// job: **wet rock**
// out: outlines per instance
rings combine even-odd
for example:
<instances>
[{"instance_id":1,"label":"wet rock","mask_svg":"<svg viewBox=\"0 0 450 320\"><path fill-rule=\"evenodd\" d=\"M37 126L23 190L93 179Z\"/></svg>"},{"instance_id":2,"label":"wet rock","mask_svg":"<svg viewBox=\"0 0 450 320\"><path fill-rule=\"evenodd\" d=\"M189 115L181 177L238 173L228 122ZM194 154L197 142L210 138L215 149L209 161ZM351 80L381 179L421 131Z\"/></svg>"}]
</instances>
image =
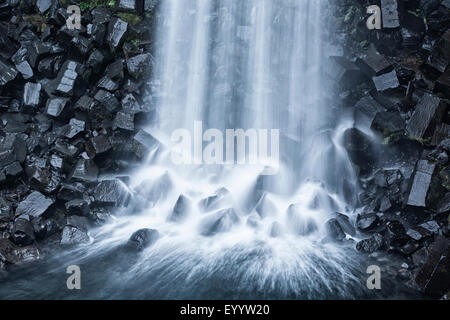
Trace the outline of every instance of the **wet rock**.
<instances>
[{"instance_id":1,"label":"wet rock","mask_svg":"<svg viewBox=\"0 0 450 320\"><path fill-rule=\"evenodd\" d=\"M259 215L252 213L247 219L246 225L249 227L254 228L258 228L260 224L260 219Z\"/></svg>"},{"instance_id":2,"label":"wet rock","mask_svg":"<svg viewBox=\"0 0 450 320\"><path fill-rule=\"evenodd\" d=\"M4 173L7 179L15 178L19 176L23 173L23 169L19 162L17 161L14 162L8 165L3 169L3 173Z\"/></svg>"},{"instance_id":3,"label":"wet rock","mask_svg":"<svg viewBox=\"0 0 450 320\"><path fill-rule=\"evenodd\" d=\"M358 214L356 221L356 225L359 230L366 231L373 229L377 224L378 222L378 217L377 215L373 213L368 213L370 214Z\"/></svg>"},{"instance_id":4,"label":"wet rock","mask_svg":"<svg viewBox=\"0 0 450 320\"><path fill-rule=\"evenodd\" d=\"M394 89L399 87L400 85L395 70L392 70L391 72L383 74L382 75L373 77L372 79L377 90L378 91L385 91L389 89Z\"/></svg>"},{"instance_id":5,"label":"wet rock","mask_svg":"<svg viewBox=\"0 0 450 320\"><path fill-rule=\"evenodd\" d=\"M169 221L178 222L185 220L189 211L190 205L191 207L190 200L183 195L180 195L172 211L172 212L168 218Z\"/></svg>"},{"instance_id":6,"label":"wet rock","mask_svg":"<svg viewBox=\"0 0 450 320\"><path fill-rule=\"evenodd\" d=\"M355 128L345 130L343 139L344 145L345 150L346 149L351 160L354 164L358 165L362 174L367 173L371 171L373 166L376 159L375 149L370 138L365 134L361 131Z\"/></svg>"},{"instance_id":7,"label":"wet rock","mask_svg":"<svg viewBox=\"0 0 450 320\"><path fill-rule=\"evenodd\" d=\"M315 220L311 217L304 214L300 205L295 204L291 204L287 210L287 217L286 224L291 228L293 232L300 236L306 236L318 230L318 226Z\"/></svg>"},{"instance_id":8,"label":"wet rock","mask_svg":"<svg viewBox=\"0 0 450 320\"><path fill-rule=\"evenodd\" d=\"M93 41L82 36L77 36L73 37L71 41L71 44L75 52L79 53L83 57L87 55L92 48L93 46Z\"/></svg>"},{"instance_id":9,"label":"wet rock","mask_svg":"<svg viewBox=\"0 0 450 320\"><path fill-rule=\"evenodd\" d=\"M118 59L112 63L106 68L105 75L111 79L116 80L118 80L123 79L124 75L124 59Z\"/></svg>"},{"instance_id":10,"label":"wet rock","mask_svg":"<svg viewBox=\"0 0 450 320\"><path fill-rule=\"evenodd\" d=\"M430 253L427 247L422 247L422 248L418 250L414 253L412 255L412 259L415 266L423 266L424 264L427 260Z\"/></svg>"},{"instance_id":11,"label":"wet rock","mask_svg":"<svg viewBox=\"0 0 450 320\"><path fill-rule=\"evenodd\" d=\"M448 290L450 282L450 274L448 271L450 268L450 255L449 240L442 237L438 237L433 246L426 262L416 274L415 281L424 292L432 296L439 297L443 295Z\"/></svg>"},{"instance_id":12,"label":"wet rock","mask_svg":"<svg viewBox=\"0 0 450 320\"><path fill-rule=\"evenodd\" d=\"M94 107L95 103L94 99L86 95L84 95L76 102L75 107L75 109L86 111L90 110Z\"/></svg>"},{"instance_id":13,"label":"wet rock","mask_svg":"<svg viewBox=\"0 0 450 320\"><path fill-rule=\"evenodd\" d=\"M159 238L160 236L158 231L153 229L141 229L133 233L128 241L128 246L134 249L141 251L155 243Z\"/></svg>"},{"instance_id":14,"label":"wet rock","mask_svg":"<svg viewBox=\"0 0 450 320\"><path fill-rule=\"evenodd\" d=\"M356 235L356 231L354 227L350 221L348 216L341 213L337 213L336 211L335 215L335 218L344 232L352 236L354 236Z\"/></svg>"},{"instance_id":15,"label":"wet rock","mask_svg":"<svg viewBox=\"0 0 450 320\"><path fill-rule=\"evenodd\" d=\"M119 101L118 100L114 95L107 91L103 90L100 90L95 94L94 99L96 100L105 108L109 111L113 112L118 109L119 105Z\"/></svg>"},{"instance_id":16,"label":"wet rock","mask_svg":"<svg viewBox=\"0 0 450 320\"><path fill-rule=\"evenodd\" d=\"M67 226L73 227L84 232L87 232L91 224L90 220L87 217L83 216L75 215L71 215L67 217Z\"/></svg>"},{"instance_id":17,"label":"wet rock","mask_svg":"<svg viewBox=\"0 0 450 320\"><path fill-rule=\"evenodd\" d=\"M426 93L421 99L418 103L410 120L407 126L407 130L410 136L416 138L420 139L428 137L434 134L437 124L440 123L446 110L446 105L439 97Z\"/></svg>"},{"instance_id":18,"label":"wet rock","mask_svg":"<svg viewBox=\"0 0 450 320\"><path fill-rule=\"evenodd\" d=\"M419 225L422 228L426 230L431 233L438 234L440 228L438 223L436 221L432 220L425 222Z\"/></svg>"},{"instance_id":19,"label":"wet rock","mask_svg":"<svg viewBox=\"0 0 450 320\"><path fill-rule=\"evenodd\" d=\"M400 132L405 129L405 122L398 112L386 112L382 111L377 113L373 120L371 125L371 129L380 132L382 135L387 136L393 133Z\"/></svg>"},{"instance_id":20,"label":"wet rock","mask_svg":"<svg viewBox=\"0 0 450 320\"><path fill-rule=\"evenodd\" d=\"M264 194L258 202L255 208L256 211L261 218L264 218L269 216L273 216L276 214L277 210L274 204L267 195L268 194Z\"/></svg>"},{"instance_id":21,"label":"wet rock","mask_svg":"<svg viewBox=\"0 0 450 320\"><path fill-rule=\"evenodd\" d=\"M26 143L17 135L11 134L7 134L6 136L0 139L0 167L2 167L17 161L20 163L24 162L27 152Z\"/></svg>"},{"instance_id":22,"label":"wet rock","mask_svg":"<svg viewBox=\"0 0 450 320\"><path fill-rule=\"evenodd\" d=\"M339 241L339 242L345 239L345 234L336 218L332 219L328 220L325 225L325 227L328 237L329 237L335 241Z\"/></svg>"},{"instance_id":23,"label":"wet rock","mask_svg":"<svg viewBox=\"0 0 450 320\"><path fill-rule=\"evenodd\" d=\"M82 199L74 199L65 203L66 214L71 215L86 216L89 214L90 210L88 202Z\"/></svg>"},{"instance_id":24,"label":"wet rock","mask_svg":"<svg viewBox=\"0 0 450 320\"><path fill-rule=\"evenodd\" d=\"M420 241L432 235L432 233L425 229L420 227L416 227L407 230L406 233L409 237L416 241Z\"/></svg>"},{"instance_id":25,"label":"wet rock","mask_svg":"<svg viewBox=\"0 0 450 320\"><path fill-rule=\"evenodd\" d=\"M40 13L43 14L49 9L52 5L53 0L37 0L36 5Z\"/></svg>"},{"instance_id":26,"label":"wet rock","mask_svg":"<svg viewBox=\"0 0 450 320\"><path fill-rule=\"evenodd\" d=\"M61 181L61 177L57 173L53 172L47 168L35 168L30 180L30 184L35 188L46 194L51 194L55 192L59 187Z\"/></svg>"},{"instance_id":27,"label":"wet rock","mask_svg":"<svg viewBox=\"0 0 450 320\"><path fill-rule=\"evenodd\" d=\"M228 232L232 227L238 223L240 219L232 208L224 209L210 215L202 222L201 227L201 234L204 236L211 236L215 235L219 233Z\"/></svg>"},{"instance_id":28,"label":"wet rock","mask_svg":"<svg viewBox=\"0 0 450 320\"><path fill-rule=\"evenodd\" d=\"M400 25L398 10L398 5L396 0L381 0L381 5L383 24L383 28L398 28Z\"/></svg>"},{"instance_id":29,"label":"wet rock","mask_svg":"<svg viewBox=\"0 0 450 320\"><path fill-rule=\"evenodd\" d=\"M269 235L274 238L279 237L282 233L282 228L280 223L276 221L274 222L273 222L270 228L270 230Z\"/></svg>"},{"instance_id":30,"label":"wet rock","mask_svg":"<svg viewBox=\"0 0 450 320\"><path fill-rule=\"evenodd\" d=\"M0 239L0 262L4 264L8 264L19 265L33 262L37 261L41 259L41 255L38 249L34 246L19 247L14 244L6 239Z\"/></svg>"},{"instance_id":31,"label":"wet rock","mask_svg":"<svg viewBox=\"0 0 450 320\"><path fill-rule=\"evenodd\" d=\"M150 134L143 130L139 130L134 136L132 142L132 146L133 152L136 156L137 158L142 159L152 150L158 147L158 141Z\"/></svg>"},{"instance_id":32,"label":"wet rock","mask_svg":"<svg viewBox=\"0 0 450 320\"><path fill-rule=\"evenodd\" d=\"M343 57L330 57L326 65L326 72L329 77L333 80L340 85L345 88L353 86L363 82L363 76L360 70L355 63L348 60Z\"/></svg>"},{"instance_id":33,"label":"wet rock","mask_svg":"<svg viewBox=\"0 0 450 320\"><path fill-rule=\"evenodd\" d=\"M136 7L136 1L134 0L120 0L119 3L119 8L126 9L134 10Z\"/></svg>"},{"instance_id":34,"label":"wet rock","mask_svg":"<svg viewBox=\"0 0 450 320\"><path fill-rule=\"evenodd\" d=\"M55 234L60 231L60 229L57 223L54 219L44 219L40 217L41 218L36 218L32 220L32 224L34 232L35 235L37 240L40 240L45 239Z\"/></svg>"},{"instance_id":35,"label":"wet rock","mask_svg":"<svg viewBox=\"0 0 450 320\"><path fill-rule=\"evenodd\" d=\"M98 172L98 168L92 160L86 159L79 159L71 175L71 179L87 182L92 182L97 180Z\"/></svg>"},{"instance_id":36,"label":"wet rock","mask_svg":"<svg viewBox=\"0 0 450 320\"><path fill-rule=\"evenodd\" d=\"M85 192L85 187L82 183L76 182L75 183L67 184L62 184L62 185L58 193L57 198L64 201L69 201L73 199L79 199L83 197L83 193Z\"/></svg>"},{"instance_id":37,"label":"wet rock","mask_svg":"<svg viewBox=\"0 0 450 320\"><path fill-rule=\"evenodd\" d=\"M52 98L47 101L46 108L46 113L49 115L53 117L62 119L66 117L68 113L68 109L67 104L68 106L69 99L65 98Z\"/></svg>"},{"instance_id":38,"label":"wet rock","mask_svg":"<svg viewBox=\"0 0 450 320\"><path fill-rule=\"evenodd\" d=\"M140 78L145 72L148 68L152 60L152 57L150 53L144 53L146 54L141 54L131 58L127 60L126 65L127 65L127 69L129 74L136 79Z\"/></svg>"},{"instance_id":39,"label":"wet rock","mask_svg":"<svg viewBox=\"0 0 450 320\"><path fill-rule=\"evenodd\" d=\"M100 182L95 188L93 192L94 199L97 204L106 205L111 205L116 207L123 206L127 206L131 195L130 191L128 189L124 183L118 179L113 180L105 180Z\"/></svg>"},{"instance_id":40,"label":"wet rock","mask_svg":"<svg viewBox=\"0 0 450 320\"><path fill-rule=\"evenodd\" d=\"M123 112L117 112L116 116L115 117L113 125L113 129L117 129L118 128L129 131L134 131L134 115L132 114L127 113Z\"/></svg>"},{"instance_id":41,"label":"wet rock","mask_svg":"<svg viewBox=\"0 0 450 320\"><path fill-rule=\"evenodd\" d=\"M118 47L128 27L128 23L118 18L114 18L109 22L108 27L107 33L106 35L106 39L110 46L114 48Z\"/></svg>"},{"instance_id":42,"label":"wet rock","mask_svg":"<svg viewBox=\"0 0 450 320\"><path fill-rule=\"evenodd\" d=\"M148 111L148 110L145 106L141 106L136 99L133 94L128 94L122 99L121 104L124 111L130 114L135 114Z\"/></svg>"},{"instance_id":43,"label":"wet rock","mask_svg":"<svg viewBox=\"0 0 450 320\"><path fill-rule=\"evenodd\" d=\"M25 47L21 47L11 58L11 60L14 64L16 68L22 75L22 76L25 80L31 78L34 74L32 69L30 65L26 59L27 57L27 50Z\"/></svg>"},{"instance_id":44,"label":"wet rock","mask_svg":"<svg viewBox=\"0 0 450 320\"><path fill-rule=\"evenodd\" d=\"M89 58L88 56L87 65L91 67L95 73L98 73L102 71L102 66L105 59L104 55L103 54L100 50L96 49L90 54Z\"/></svg>"},{"instance_id":45,"label":"wet rock","mask_svg":"<svg viewBox=\"0 0 450 320\"><path fill-rule=\"evenodd\" d=\"M356 249L359 251L366 253L372 253L379 250L383 248L385 244L385 241L382 235L378 233L377 233L370 237L370 238L359 241L356 245Z\"/></svg>"},{"instance_id":46,"label":"wet rock","mask_svg":"<svg viewBox=\"0 0 450 320\"><path fill-rule=\"evenodd\" d=\"M62 56L60 55L56 55L58 56L53 56L45 58L40 61L38 65L38 71L40 76L43 76L49 78L53 78L57 75L60 68L61 68L62 62Z\"/></svg>"},{"instance_id":47,"label":"wet rock","mask_svg":"<svg viewBox=\"0 0 450 320\"><path fill-rule=\"evenodd\" d=\"M101 78L98 83L97 86L98 87L106 90L111 92L116 90L119 88L118 84L109 78L105 76L106 77Z\"/></svg>"},{"instance_id":48,"label":"wet rock","mask_svg":"<svg viewBox=\"0 0 450 320\"><path fill-rule=\"evenodd\" d=\"M29 220L20 218L18 218L14 223L12 234L13 242L18 245L23 246L29 245L33 243L35 239L35 236L34 231L32 225Z\"/></svg>"},{"instance_id":49,"label":"wet rock","mask_svg":"<svg viewBox=\"0 0 450 320\"><path fill-rule=\"evenodd\" d=\"M213 210L217 208L222 204L224 204L229 199L230 193L226 188L221 188L217 190L216 190L214 194L206 198L202 199L199 203L199 207L204 211L209 211Z\"/></svg>"},{"instance_id":50,"label":"wet rock","mask_svg":"<svg viewBox=\"0 0 450 320\"><path fill-rule=\"evenodd\" d=\"M73 95L74 86L78 76L77 70L78 64L74 61L69 60L64 63L59 72L56 81L56 93L69 96Z\"/></svg>"},{"instance_id":51,"label":"wet rock","mask_svg":"<svg viewBox=\"0 0 450 320\"><path fill-rule=\"evenodd\" d=\"M401 222L396 220L392 220L394 221L390 221L387 223L388 237L390 246L394 246L397 247L405 245L408 241L409 239L406 233L406 232L405 228Z\"/></svg>"},{"instance_id":52,"label":"wet rock","mask_svg":"<svg viewBox=\"0 0 450 320\"><path fill-rule=\"evenodd\" d=\"M357 59L356 63L359 68L369 77L379 76L392 70L392 66L386 59L383 55L379 53L374 50L370 50L364 57Z\"/></svg>"},{"instance_id":53,"label":"wet rock","mask_svg":"<svg viewBox=\"0 0 450 320\"><path fill-rule=\"evenodd\" d=\"M358 101L354 108L354 112L355 124L357 127L366 128L370 128L374 119L379 112L384 111L384 109L371 95L366 95Z\"/></svg>"},{"instance_id":54,"label":"wet rock","mask_svg":"<svg viewBox=\"0 0 450 320\"><path fill-rule=\"evenodd\" d=\"M2 86L6 84L15 79L18 73L18 71L12 66L6 63L4 63L0 58L0 86Z\"/></svg>"},{"instance_id":55,"label":"wet rock","mask_svg":"<svg viewBox=\"0 0 450 320\"><path fill-rule=\"evenodd\" d=\"M435 168L435 164L431 163L426 160L419 160L416 165L413 181L409 193L407 200L407 205L419 207L427 207L427 196L430 186L432 178Z\"/></svg>"},{"instance_id":56,"label":"wet rock","mask_svg":"<svg viewBox=\"0 0 450 320\"><path fill-rule=\"evenodd\" d=\"M77 135L85 130L85 122L81 120L75 119L77 118L72 118L66 128L66 131L64 135L68 138L73 138Z\"/></svg>"},{"instance_id":57,"label":"wet rock","mask_svg":"<svg viewBox=\"0 0 450 320\"><path fill-rule=\"evenodd\" d=\"M107 136L103 135L99 135L90 139L86 145L88 153L92 158L96 156L97 155L104 153L110 150L111 150L112 147L109 141Z\"/></svg>"},{"instance_id":58,"label":"wet rock","mask_svg":"<svg viewBox=\"0 0 450 320\"><path fill-rule=\"evenodd\" d=\"M86 243L90 241L89 237L86 232L71 226L65 226L63 230L61 239L60 244L65 246L79 244Z\"/></svg>"},{"instance_id":59,"label":"wet rock","mask_svg":"<svg viewBox=\"0 0 450 320\"><path fill-rule=\"evenodd\" d=\"M450 69L440 75L435 84L434 92L439 93L445 94L448 98L450 95Z\"/></svg>"},{"instance_id":60,"label":"wet rock","mask_svg":"<svg viewBox=\"0 0 450 320\"><path fill-rule=\"evenodd\" d=\"M34 217L39 217L48 212L51 207L55 202L51 199L46 197L39 192L35 191L28 195L24 200L19 203L15 213L16 217L23 216L21 215L26 215Z\"/></svg>"},{"instance_id":61,"label":"wet rock","mask_svg":"<svg viewBox=\"0 0 450 320\"><path fill-rule=\"evenodd\" d=\"M24 89L24 95L23 99L26 106L30 106L35 107L39 105L40 100L41 84L37 83L26 83Z\"/></svg>"}]
</instances>

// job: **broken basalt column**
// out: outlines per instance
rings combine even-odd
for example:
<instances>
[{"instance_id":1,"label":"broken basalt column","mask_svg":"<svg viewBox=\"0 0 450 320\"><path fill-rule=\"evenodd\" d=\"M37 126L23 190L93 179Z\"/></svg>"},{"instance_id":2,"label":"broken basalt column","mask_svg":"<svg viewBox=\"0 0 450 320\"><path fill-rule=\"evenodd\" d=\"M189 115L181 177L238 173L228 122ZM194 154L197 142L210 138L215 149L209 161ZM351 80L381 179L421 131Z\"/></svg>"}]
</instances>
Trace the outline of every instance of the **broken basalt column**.
<instances>
[{"instance_id":1,"label":"broken basalt column","mask_svg":"<svg viewBox=\"0 0 450 320\"><path fill-rule=\"evenodd\" d=\"M447 108L446 104L438 97L428 93L425 93L415 108L414 112L407 126L407 131L410 136L415 138L420 139L426 138L432 136L435 130L437 125L441 122Z\"/></svg>"},{"instance_id":2,"label":"broken basalt column","mask_svg":"<svg viewBox=\"0 0 450 320\"><path fill-rule=\"evenodd\" d=\"M114 48L117 48L121 42L124 35L127 30L128 26L128 23L118 18L114 18L109 22L108 26L108 30L106 35L106 39L109 44Z\"/></svg>"},{"instance_id":3,"label":"broken basalt column","mask_svg":"<svg viewBox=\"0 0 450 320\"><path fill-rule=\"evenodd\" d=\"M233 226L237 224L240 220L238 216L232 208L221 210L210 215L202 222L200 229L203 236L212 236L216 234L226 232L230 230Z\"/></svg>"},{"instance_id":4,"label":"broken basalt column","mask_svg":"<svg viewBox=\"0 0 450 320\"><path fill-rule=\"evenodd\" d=\"M372 79L377 91L385 91L391 89L395 89L399 87L400 85L397 75L395 70L392 70L391 72L383 74L382 75L373 77Z\"/></svg>"},{"instance_id":5,"label":"broken basalt column","mask_svg":"<svg viewBox=\"0 0 450 320\"><path fill-rule=\"evenodd\" d=\"M416 165L416 167L412 183L407 200L407 205L419 207L427 207L427 197L430 186L435 168L435 164L431 163L426 160L419 160Z\"/></svg>"},{"instance_id":6,"label":"broken basalt column","mask_svg":"<svg viewBox=\"0 0 450 320\"><path fill-rule=\"evenodd\" d=\"M357 58L356 64L361 70L366 75L371 78L388 72L392 70L393 66L389 63L383 55L379 53L374 50L370 50L366 55L361 58Z\"/></svg>"},{"instance_id":7,"label":"broken basalt column","mask_svg":"<svg viewBox=\"0 0 450 320\"><path fill-rule=\"evenodd\" d=\"M26 215L34 217L39 217L46 213L51 207L55 202L50 198L45 197L44 195L39 192L35 191L28 195L24 200L20 202L17 208L15 213L16 217L23 216L21 215Z\"/></svg>"}]
</instances>

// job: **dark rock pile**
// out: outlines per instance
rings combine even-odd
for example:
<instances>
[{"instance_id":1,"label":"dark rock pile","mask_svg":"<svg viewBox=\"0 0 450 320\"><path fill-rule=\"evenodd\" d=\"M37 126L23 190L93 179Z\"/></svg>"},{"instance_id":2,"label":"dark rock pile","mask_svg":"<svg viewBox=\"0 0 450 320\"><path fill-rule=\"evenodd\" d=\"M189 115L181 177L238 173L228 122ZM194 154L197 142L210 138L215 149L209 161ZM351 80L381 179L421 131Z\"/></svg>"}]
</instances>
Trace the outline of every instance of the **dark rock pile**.
<instances>
[{"instance_id":1,"label":"dark rock pile","mask_svg":"<svg viewBox=\"0 0 450 320\"><path fill-rule=\"evenodd\" d=\"M340 85L335 98L339 103L336 112L349 112L353 114L354 125L344 133L343 143L359 177L360 190L358 202L362 212L354 223L362 240L356 244L356 249L372 257L383 252L387 255L404 261L394 272L398 279L413 289L417 289L429 296L439 298L448 293L450 288L450 161L450 115L449 111L450 87L450 2L445 0L370 0L339 0L330 3L333 16L326 26L331 30L338 30L338 37L328 50L330 63L326 71L331 81ZM369 30L366 25L367 17L366 8L371 5L379 5L383 13L383 28L379 30ZM334 218L327 225L330 235L342 240L341 228Z\"/></svg>"},{"instance_id":2,"label":"dark rock pile","mask_svg":"<svg viewBox=\"0 0 450 320\"><path fill-rule=\"evenodd\" d=\"M88 229L106 221L114 208L128 206L131 195L123 181L123 174L139 162L155 140L139 127L152 112L145 77L151 71L152 57L150 53L152 26L151 14L157 1L106 1L4 0L0 4L0 270L12 264L21 264L42 258L42 248L48 244L63 246L89 242ZM67 5L80 5L82 10L81 29L69 29L66 24ZM122 174L122 179L115 178L118 173ZM146 236L144 242L138 246L146 245Z\"/></svg>"}]
</instances>

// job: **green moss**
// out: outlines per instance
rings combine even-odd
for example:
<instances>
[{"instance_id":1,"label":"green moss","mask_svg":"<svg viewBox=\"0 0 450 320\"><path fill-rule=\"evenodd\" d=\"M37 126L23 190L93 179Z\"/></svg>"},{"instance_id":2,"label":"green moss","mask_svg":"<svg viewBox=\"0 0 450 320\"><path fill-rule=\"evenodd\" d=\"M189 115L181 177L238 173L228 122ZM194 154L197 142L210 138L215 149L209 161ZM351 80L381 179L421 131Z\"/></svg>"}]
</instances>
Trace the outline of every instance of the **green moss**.
<instances>
[{"instance_id":1,"label":"green moss","mask_svg":"<svg viewBox=\"0 0 450 320\"><path fill-rule=\"evenodd\" d=\"M34 26L35 26L38 31L41 32L43 31L47 23L47 18L44 16L40 14L35 14L31 15L28 15L24 16L24 20L30 23Z\"/></svg>"},{"instance_id":2,"label":"green moss","mask_svg":"<svg viewBox=\"0 0 450 320\"><path fill-rule=\"evenodd\" d=\"M142 19L139 15L131 13L121 12L117 14L118 17L124 21L132 25L135 25L141 22Z\"/></svg>"},{"instance_id":3,"label":"green moss","mask_svg":"<svg viewBox=\"0 0 450 320\"><path fill-rule=\"evenodd\" d=\"M115 7L116 3L115 4L115 0L92 0L90 1L81 1L79 4L81 9L84 10L90 10L96 7Z\"/></svg>"}]
</instances>

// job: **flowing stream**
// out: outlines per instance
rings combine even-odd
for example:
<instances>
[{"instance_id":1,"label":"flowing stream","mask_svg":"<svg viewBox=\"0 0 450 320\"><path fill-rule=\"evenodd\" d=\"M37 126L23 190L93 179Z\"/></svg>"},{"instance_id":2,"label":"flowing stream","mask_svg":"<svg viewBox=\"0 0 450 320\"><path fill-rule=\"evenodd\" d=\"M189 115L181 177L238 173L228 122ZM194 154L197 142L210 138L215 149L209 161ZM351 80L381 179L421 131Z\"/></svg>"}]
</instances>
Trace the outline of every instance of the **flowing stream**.
<instances>
[{"instance_id":1,"label":"flowing stream","mask_svg":"<svg viewBox=\"0 0 450 320\"><path fill-rule=\"evenodd\" d=\"M325 224L337 211L352 216L356 188L356 179L345 151L339 144L346 119L335 113L323 73L326 54L322 22L325 0L162 0L158 8L152 79L149 83L156 116L146 129L158 142L144 165L132 175L130 187L135 195L130 206L117 211L113 221L91 232L92 242L51 258L37 269L12 275L13 280L0 288L0 295L9 298L151 298L156 299L207 298L345 298L372 297L365 284L367 263L362 262L350 241L339 244L326 240ZM192 164L175 164L172 158L172 133L182 127L192 134L191 146L204 150L209 142L198 143L198 136L210 129L225 139L227 129L267 131L267 136L258 136L269 152L279 148L275 172L264 173L272 164L206 164L196 157ZM141 228L157 229L161 237L153 245L139 253L128 253L123 247L132 233ZM80 265L82 273L82 290L67 291L65 268L71 264ZM270 140L272 130L278 130L278 139ZM248 146L245 155L254 156L255 150Z\"/></svg>"}]
</instances>

